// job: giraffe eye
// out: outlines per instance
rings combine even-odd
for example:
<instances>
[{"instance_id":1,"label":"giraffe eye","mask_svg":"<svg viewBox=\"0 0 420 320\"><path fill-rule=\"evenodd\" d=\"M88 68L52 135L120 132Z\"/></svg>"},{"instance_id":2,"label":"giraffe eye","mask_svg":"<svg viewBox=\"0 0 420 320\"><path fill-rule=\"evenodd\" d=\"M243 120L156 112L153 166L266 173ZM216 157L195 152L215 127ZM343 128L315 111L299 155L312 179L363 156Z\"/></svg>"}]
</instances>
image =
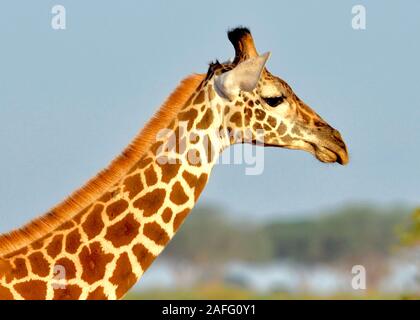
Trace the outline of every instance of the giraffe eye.
<instances>
[{"instance_id":1,"label":"giraffe eye","mask_svg":"<svg viewBox=\"0 0 420 320\"><path fill-rule=\"evenodd\" d=\"M263 99L266 103L272 107L277 107L279 105L284 102L285 97L283 96L279 96L277 97L271 97L263 98Z\"/></svg>"}]
</instances>

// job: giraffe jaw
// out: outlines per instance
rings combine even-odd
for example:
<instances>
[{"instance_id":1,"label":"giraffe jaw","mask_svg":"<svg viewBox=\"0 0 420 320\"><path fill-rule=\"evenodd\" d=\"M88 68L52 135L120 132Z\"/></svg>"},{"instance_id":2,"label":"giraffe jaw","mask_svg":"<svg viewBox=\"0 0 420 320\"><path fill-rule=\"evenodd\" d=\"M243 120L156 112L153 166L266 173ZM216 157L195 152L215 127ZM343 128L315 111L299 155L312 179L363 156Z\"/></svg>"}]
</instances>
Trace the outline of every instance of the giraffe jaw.
<instances>
[{"instance_id":1,"label":"giraffe jaw","mask_svg":"<svg viewBox=\"0 0 420 320\"><path fill-rule=\"evenodd\" d=\"M348 153L346 148L342 148L338 146L333 146L335 147L330 148L326 146L321 146L311 143L307 143L312 146L310 152L320 161L326 163L334 163L336 162L340 164L340 165L344 165L348 164L349 160Z\"/></svg>"},{"instance_id":2,"label":"giraffe jaw","mask_svg":"<svg viewBox=\"0 0 420 320\"><path fill-rule=\"evenodd\" d=\"M322 147L320 148L316 148L314 154L317 159L322 162L327 163L334 163L336 162L340 164L343 164L343 161L341 157L336 153L331 150L327 149L327 148Z\"/></svg>"},{"instance_id":3,"label":"giraffe jaw","mask_svg":"<svg viewBox=\"0 0 420 320\"><path fill-rule=\"evenodd\" d=\"M348 165L349 159L347 148L336 145L330 146L324 146L313 143L313 142L301 140L301 145L285 145L280 147L290 149L301 150L306 151L314 155L319 162L328 163L334 163L336 162L341 165Z\"/></svg>"},{"instance_id":4,"label":"giraffe jaw","mask_svg":"<svg viewBox=\"0 0 420 320\"><path fill-rule=\"evenodd\" d=\"M333 148L326 147L322 146L319 146L314 143L302 140L301 143L304 145L279 145L263 143L261 144L267 147L279 147L287 149L297 150L301 150L306 151L312 154L320 161L324 163L333 163L337 162L341 165L347 165L349 161L348 153L346 148L342 148L338 146L334 148L336 151L332 150ZM253 144L257 144L254 140ZM261 143L257 143L260 145Z\"/></svg>"},{"instance_id":5,"label":"giraffe jaw","mask_svg":"<svg viewBox=\"0 0 420 320\"><path fill-rule=\"evenodd\" d=\"M303 140L303 143L307 146L306 150L313 154L319 161L326 163L334 163L336 162L341 165L347 165L349 162L349 156L347 147L339 132L335 129L328 125L323 127L325 129L319 134L317 138L315 134L315 138L312 136L308 139Z\"/></svg>"}]
</instances>

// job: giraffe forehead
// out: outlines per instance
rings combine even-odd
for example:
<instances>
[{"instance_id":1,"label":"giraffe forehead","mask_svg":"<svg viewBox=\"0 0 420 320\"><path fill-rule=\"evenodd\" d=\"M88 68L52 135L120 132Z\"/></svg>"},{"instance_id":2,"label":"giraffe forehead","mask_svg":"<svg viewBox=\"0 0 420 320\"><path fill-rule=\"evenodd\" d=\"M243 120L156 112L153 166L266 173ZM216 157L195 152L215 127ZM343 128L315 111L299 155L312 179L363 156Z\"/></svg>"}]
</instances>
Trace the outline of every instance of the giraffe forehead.
<instances>
[{"instance_id":1,"label":"giraffe forehead","mask_svg":"<svg viewBox=\"0 0 420 320\"><path fill-rule=\"evenodd\" d=\"M258 90L261 96L266 97L276 97L280 96L293 97L293 91L289 85L284 81L277 77L273 76L267 72L261 78L258 85Z\"/></svg>"}]
</instances>

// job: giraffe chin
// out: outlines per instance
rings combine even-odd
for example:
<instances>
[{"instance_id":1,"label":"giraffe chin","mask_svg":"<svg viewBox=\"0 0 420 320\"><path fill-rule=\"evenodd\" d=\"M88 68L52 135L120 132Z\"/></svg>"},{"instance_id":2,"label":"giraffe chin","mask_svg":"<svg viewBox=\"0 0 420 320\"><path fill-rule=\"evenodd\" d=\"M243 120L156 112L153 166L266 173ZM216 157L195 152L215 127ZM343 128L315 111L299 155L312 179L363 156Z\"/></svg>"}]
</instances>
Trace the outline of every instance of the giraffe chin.
<instances>
[{"instance_id":1,"label":"giraffe chin","mask_svg":"<svg viewBox=\"0 0 420 320\"><path fill-rule=\"evenodd\" d=\"M348 156L346 150L344 150L334 151L328 148L314 145L312 145L313 149L313 153L318 160L324 163L333 163L337 162L341 165L346 165L348 162Z\"/></svg>"},{"instance_id":2,"label":"giraffe chin","mask_svg":"<svg viewBox=\"0 0 420 320\"><path fill-rule=\"evenodd\" d=\"M319 162L328 163L337 163L341 165L346 165L349 161L347 150L342 148L338 146L333 150L327 147L318 145L314 143L306 141L301 141L301 146L295 146L287 145L282 147L292 149L298 149L306 151L314 155Z\"/></svg>"},{"instance_id":3,"label":"giraffe chin","mask_svg":"<svg viewBox=\"0 0 420 320\"><path fill-rule=\"evenodd\" d=\"M305 141L301 141L301 143L299 146L295 145L279 145L263 143L257 143L266 147L278 147L295 150L301 150L306 151L314 155L316 159L324 163L338 163L341 165L345 165L349 162L347 152L345 149L340 150L336 152L326 147L318 146L310 142ZM257 144L254 140L252 144Z\"/></svg>"},{"instance_id":4,"label":"giraffe chin","mask_svg":"<svg viewBox=\"0 0 420 320\"><path fill-rule=\"evenodd\" d=\"M328 149L324 148L316 148L314 156L320 161L326 163L333 163L338 162L339 157L332 151Z\"/></svg>"}]
</instances>

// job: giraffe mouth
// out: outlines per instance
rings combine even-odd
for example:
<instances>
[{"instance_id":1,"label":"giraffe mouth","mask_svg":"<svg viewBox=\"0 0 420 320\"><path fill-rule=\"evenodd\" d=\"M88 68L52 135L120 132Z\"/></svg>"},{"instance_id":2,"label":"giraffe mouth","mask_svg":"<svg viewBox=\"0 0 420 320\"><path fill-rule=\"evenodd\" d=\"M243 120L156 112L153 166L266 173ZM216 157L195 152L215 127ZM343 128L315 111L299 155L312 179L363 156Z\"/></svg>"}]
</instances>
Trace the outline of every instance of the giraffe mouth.
<instances>
[{"instance_id":1,"label":"giraffe mouth","mask_svg":"<svg viewBox=\"0 0 420 320\"><path fill-rule=\"evenodd\" d=\"M306 151L314 155L319 162L328 163L337 163L341 165L346 165L349 161L347 149L343 143L343 146L339 145L327 146L319 145L309 141L300 141L304 144L299 146L293 145L286 145L281 147L291 149L296 149Z\"/></svg>"},{"instance_id":2,"label":"giraffe mouth","mask_svg":"<svg viewBox=\"0 0 420 320\"><path fill-rule=\"evenodd\" d=\"M302 141L308 146L308 151L312 153L319 161L326 163L337 163L341 165L347 165L349 162L349 156L348 152L347 147L340 133L335 129L328 125L323 127L323 130L318 132L318 136L314 139L310 139Z\"/></svg>"},{"instance_id":3,"label":"giraffe mouth","mask_svg":"<svg viewBox=\"0 0 420 320\"><path fill-rule=\"evenodd\" d=\"M336 162L341 165L346 165L349 161L348 153L346 147L336 145L332 146L321 146L310 142L306 142L310 147L311 150L308 150L320 161L326 163L334 163Z\"/></svg>"},{"instance_id":4,"label":"giraffe mouth","mask_svg":"<svg viewBox=\"0 0 420 320\"><path fill-rule=\"evenodd\" d=\"M309 141L300 140L301 143L298 145L280 145L264 143L254 141L251 143L255 144L262 145L266 147L280 147L288 149L297 150L301 150L306 151L312 154L320 161L324 163L337 163L341 165L345 165L348 164L349 160L348 152L344 142L337 144L320 145Z\"/></svg>"}]
</instances>

